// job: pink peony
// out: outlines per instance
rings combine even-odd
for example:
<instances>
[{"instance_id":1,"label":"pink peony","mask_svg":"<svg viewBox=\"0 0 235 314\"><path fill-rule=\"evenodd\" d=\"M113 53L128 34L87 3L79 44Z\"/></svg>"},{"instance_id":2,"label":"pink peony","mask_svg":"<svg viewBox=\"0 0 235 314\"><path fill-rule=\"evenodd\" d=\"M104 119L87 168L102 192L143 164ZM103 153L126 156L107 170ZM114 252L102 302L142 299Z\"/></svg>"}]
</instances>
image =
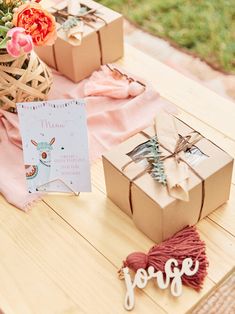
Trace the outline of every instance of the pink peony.
<instances>
[{"instance_id":1,"label":"pink peony","mask_svg":"<svg viewBox=\"0 0 235 314\"><path fill-rule=\"evenodd\" d=\"M27 53L29 53L33 48L33 43L32 38L31 36L26 34L25 29L21 27L16 27L11 29L10 29L7 34L8 35L6 36L11 38L7 43L6 47L7 51L10 55L14 57L18 57L20 56L22 52Z\"/></svg>"}]
</instances>

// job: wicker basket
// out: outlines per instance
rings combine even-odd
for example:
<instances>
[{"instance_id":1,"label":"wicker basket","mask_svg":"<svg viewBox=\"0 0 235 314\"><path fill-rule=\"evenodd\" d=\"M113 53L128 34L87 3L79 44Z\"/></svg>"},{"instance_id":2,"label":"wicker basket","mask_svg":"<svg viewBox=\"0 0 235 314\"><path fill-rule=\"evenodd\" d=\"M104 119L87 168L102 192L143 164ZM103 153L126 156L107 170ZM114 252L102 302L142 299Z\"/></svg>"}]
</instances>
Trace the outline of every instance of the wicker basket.
<instances>
[{"instance_id":1,"label":"wicker basket","mask_svg":"<svg viewBox=\"0 0 235 314\"><path fill-rule=\"evenodd\" d=\"M21 102L46 100L49 91L52 83L52 75L50 70L40 59L33 50L30 54L25 54L17 58L11 57L4 48L0 52L0 108L6 110L13 112L16 112L16 103Z\"/></svg>"}]
</instances>

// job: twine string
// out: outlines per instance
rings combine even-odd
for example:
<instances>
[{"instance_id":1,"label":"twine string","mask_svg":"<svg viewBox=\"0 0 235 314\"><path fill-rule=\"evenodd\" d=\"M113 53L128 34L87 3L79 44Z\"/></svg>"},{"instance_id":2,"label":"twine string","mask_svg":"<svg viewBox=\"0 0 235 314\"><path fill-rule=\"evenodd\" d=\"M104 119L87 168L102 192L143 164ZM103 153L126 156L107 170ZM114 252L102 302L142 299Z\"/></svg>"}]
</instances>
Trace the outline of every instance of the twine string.
<instances>
[{"instance_id":1,"label":"twine string","mask_svg":"<svg viewBox=\"0 0 235 314\"><path fill-rule=\"evenodd\" d=\"M169 153L169 155L161 157L162 162L163 161L170 158L174 158L177 163L184 162L195 175L200 179L201 183L202 190L201 195L201 201L198 220L198 222L201 218L205 200L205 180L187 161L178 154L183 152L190 148L202 139L202 135L198 131L194 131L186 136L180 136L176 143L174 151L169 150L166 146L161 143L158 144ZM132 215L133 213L132 190L132 186L135 180L136 180L151 170L151 166L149 164L146 168L130 180L129 191L129 203ZM125 171L128 166L134 162L134 159L126 163L120 170ZM149 140L153 137L149 136L150 135L143 131L139 132ZM156 125L154 122L154 130L156 136L157 134ZM193 137L194 134L194 140L190 142ZM142 159L147 159L144 155Z\"/></svg>"},{"instance_id":2,"label":"twine string","mask_svg":"<svg viewBox=\"0 0 235 314\"><path fill-rule=\"evenodd\" d=\"M100 20L107 26L108 24L106 20L98 15L97 14L97 10L95 9L90 9L86 12L82 14L76 15L71 14L63 10L56 10L55 8L56 12L54 13L53 14L58 17L62 17L67 19L69 17L73 17L78 19L88 26L96 31L97 35L99 48L100 54L100 63L102 66L103 62L103 51L102 42L99 29L98 29L93 25L90 23L99 21ZM58 68L56 58L55 47L53 44L53 53L55 62L56 70L58 70ZM59 30L63 27L61 27L57 30Z\"/></svg>"}]
</instances>

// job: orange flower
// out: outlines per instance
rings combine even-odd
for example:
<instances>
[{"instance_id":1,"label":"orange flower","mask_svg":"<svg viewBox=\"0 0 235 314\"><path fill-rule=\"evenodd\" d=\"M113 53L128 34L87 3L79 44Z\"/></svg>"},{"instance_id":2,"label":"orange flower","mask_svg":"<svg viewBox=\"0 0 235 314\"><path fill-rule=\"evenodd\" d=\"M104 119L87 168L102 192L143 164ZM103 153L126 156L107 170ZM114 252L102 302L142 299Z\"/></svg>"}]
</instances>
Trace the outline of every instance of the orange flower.
<instances>
[{"instance_id":1,"label":"orange flower","mask_svg":"<svg viewBox=\"0 0 235 314\"><path fill-rule=\"evenodd\" d=\"M51 14L46 11L37 3L28 3L20 6L13 16L13 23L15 26L24 28L27 34L31 35L33 42L35 46L51 45L55 42L56 36L56 27L55 18Z\"/></svg>"}]
</instances>

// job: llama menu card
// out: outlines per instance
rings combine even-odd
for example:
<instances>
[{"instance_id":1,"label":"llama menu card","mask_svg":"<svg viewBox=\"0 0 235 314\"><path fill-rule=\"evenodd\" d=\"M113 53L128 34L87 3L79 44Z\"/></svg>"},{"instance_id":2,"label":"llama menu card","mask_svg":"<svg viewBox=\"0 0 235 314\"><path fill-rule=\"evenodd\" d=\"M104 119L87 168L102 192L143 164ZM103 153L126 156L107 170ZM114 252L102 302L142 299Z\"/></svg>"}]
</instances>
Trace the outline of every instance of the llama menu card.
<instances>
[{"instance_id":1,"label":"llama menu card","mask_svg":"<svg viewBox=\"0 0 235 314\"><path fill-rule=\"evenodd\" d=\"M17 107L20 125L20 130L22 138L26 178L29 193L40 191L51 192L87 192L91 190L90 169L89 162L87 129L85 107L83 99L77 100L61 100L27 103L18 103Z\"/></svg>"}]
</instances>

